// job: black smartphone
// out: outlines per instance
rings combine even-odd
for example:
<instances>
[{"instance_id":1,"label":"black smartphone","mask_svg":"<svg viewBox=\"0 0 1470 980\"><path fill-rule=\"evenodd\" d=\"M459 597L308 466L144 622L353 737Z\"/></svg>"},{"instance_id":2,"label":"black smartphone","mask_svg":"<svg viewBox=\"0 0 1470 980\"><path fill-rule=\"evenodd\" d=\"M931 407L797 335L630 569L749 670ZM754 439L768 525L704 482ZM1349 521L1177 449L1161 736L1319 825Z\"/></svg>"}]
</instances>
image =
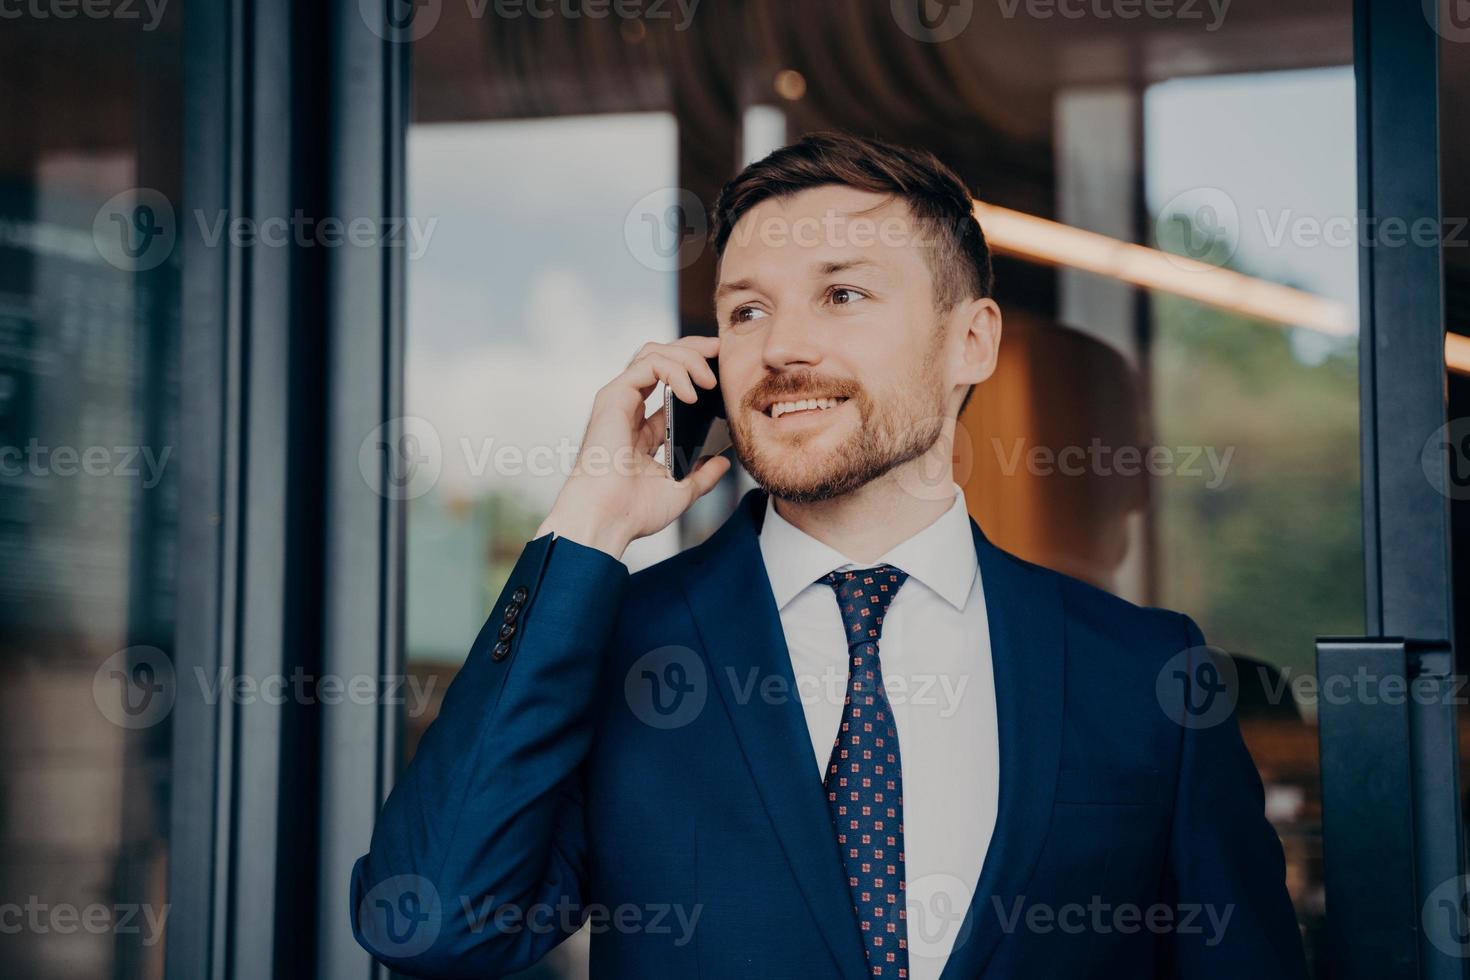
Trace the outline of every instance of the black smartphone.
<instances>
[{"instance_id":1,"label":"black smartphone","mask_svg":"<svg viewBox=\"0 0 1470 980\"><path fill-rule=\"evenodd\" d=\"M722 392L718 385L709 390L696 385L697 400L693 403L687 403L675 396L671 388L665 387L665 465L667 473L675 480L685 479L701 457L722 452L731 445ZM709 359L710 366L718 379L718 358Z\"/></svg>"}]
</instances>

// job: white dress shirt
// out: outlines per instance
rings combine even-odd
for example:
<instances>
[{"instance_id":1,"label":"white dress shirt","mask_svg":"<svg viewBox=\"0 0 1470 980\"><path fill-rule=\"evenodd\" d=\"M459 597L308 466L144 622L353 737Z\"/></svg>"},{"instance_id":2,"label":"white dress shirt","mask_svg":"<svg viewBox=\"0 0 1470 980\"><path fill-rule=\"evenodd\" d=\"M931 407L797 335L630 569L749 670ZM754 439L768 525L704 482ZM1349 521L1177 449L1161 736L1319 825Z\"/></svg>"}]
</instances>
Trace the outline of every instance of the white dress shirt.
<instances>
[{"instance_id":1,"label":"white dress shirt","mask_svg":"<svg viewBox=\"0 0 1470 980\"><path fill-rule=\"evenodd\" d=\"M897 729L901 760L910 971L911 980L936 980L942 971L974 891L995 825L998 797L999 754L991 649L985 600L964 496L957 485L953 505L939 519L871 563L857 563L782 519L769 499L759 544L780 616L819 774L824 775L843 712L849 664L845 634L834 590L818 580L831 571L890 564L909 574L885 615L879 645L879 661Z\"/></svg>"}]
</instances>

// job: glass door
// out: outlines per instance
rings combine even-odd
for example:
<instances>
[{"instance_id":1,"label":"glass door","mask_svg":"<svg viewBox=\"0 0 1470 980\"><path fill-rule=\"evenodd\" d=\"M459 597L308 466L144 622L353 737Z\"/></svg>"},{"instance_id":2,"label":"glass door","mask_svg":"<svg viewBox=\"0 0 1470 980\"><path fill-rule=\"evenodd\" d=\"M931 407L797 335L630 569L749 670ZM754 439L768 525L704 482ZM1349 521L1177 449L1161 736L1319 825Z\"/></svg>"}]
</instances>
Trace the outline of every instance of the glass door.
<instances>
[{"instance_id":1,"label":"glass door","mask_svg":"<svg viewBox=\"0 0 1470 980\"><path fill-rule=\"evenodd\" d=\"M0 299L0 672L0 975L42 978L162 977L171 902L169 804L175 786L172 754L179 469L193 454L178 438L181 257L176 246L181 210L182 4L73 6L35 2L0 8Z\"/></svg>"}]
</instances>

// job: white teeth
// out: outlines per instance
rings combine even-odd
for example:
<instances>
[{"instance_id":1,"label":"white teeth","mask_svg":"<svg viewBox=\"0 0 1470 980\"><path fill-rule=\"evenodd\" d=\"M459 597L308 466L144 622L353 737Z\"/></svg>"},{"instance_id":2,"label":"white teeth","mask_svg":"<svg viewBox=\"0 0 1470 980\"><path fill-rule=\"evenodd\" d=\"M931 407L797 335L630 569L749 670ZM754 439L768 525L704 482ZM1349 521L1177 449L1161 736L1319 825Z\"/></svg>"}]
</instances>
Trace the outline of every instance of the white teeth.
<instances>
[{"instance_id":1,"label":"white teeth","mask_svg":"<svg viewBox=\"0 0 1470 980\"><path fill-rule=\"evenodd\" d=\"M821 398L792 401L775 402L770 408L769 413L772 418L776 419L787 413L799 411L807 411L817 409L825 409L835 407L845 400L840 398Z\"/></svg>"}]
</instances>

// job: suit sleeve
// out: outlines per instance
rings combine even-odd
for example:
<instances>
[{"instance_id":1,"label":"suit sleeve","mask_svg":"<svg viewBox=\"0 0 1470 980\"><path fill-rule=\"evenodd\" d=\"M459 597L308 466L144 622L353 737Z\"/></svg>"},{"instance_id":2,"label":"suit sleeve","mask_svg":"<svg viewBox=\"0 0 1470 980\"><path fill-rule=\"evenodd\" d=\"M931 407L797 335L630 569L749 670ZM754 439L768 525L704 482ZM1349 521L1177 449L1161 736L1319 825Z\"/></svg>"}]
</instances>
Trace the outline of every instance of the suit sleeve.
<instances>
[{"instance_id":1,"label":"suit sleeve","mask_svg":"<svg viewBox=\"0 0 1470 980\"><path fill-rule=\"evenodd\" d=\"M1184 724L1166 880L1167 903L1173 907L1179 927L1162 936L1163 975L1193 980L1249 977L1253 980L1304 980L1307 974L1299 928L1285 883L1285 864L1281 842L1264 814L1264 794L1261 780L1241 735L1232 704L1222 717L1209 711ZM1206 655L1203 633L1191 619L1182 616L1185 647L1192 654L1188 678L1201 689L1186 691L1198 706L1211 694L1201 686L1213 676L1196 669Z\"/></svg>"},{"instance_id":2,"label":"suit sleeve","mask_svg":"<svg viewBox=\"0 0 1470 980\"><path fill-rule=\"evenodd\" d=\"M499 977L528 967L581 925L586 885L586 842L581 771L591 743L602 652L613 630L628 579L627 568L609 554L546 534L526 546L409 766L394 787L379 816L368 851L354 866L351 893L353 930L358 941L381 962L408 975L430 978Z\"/></svg>"}]
</instances>

